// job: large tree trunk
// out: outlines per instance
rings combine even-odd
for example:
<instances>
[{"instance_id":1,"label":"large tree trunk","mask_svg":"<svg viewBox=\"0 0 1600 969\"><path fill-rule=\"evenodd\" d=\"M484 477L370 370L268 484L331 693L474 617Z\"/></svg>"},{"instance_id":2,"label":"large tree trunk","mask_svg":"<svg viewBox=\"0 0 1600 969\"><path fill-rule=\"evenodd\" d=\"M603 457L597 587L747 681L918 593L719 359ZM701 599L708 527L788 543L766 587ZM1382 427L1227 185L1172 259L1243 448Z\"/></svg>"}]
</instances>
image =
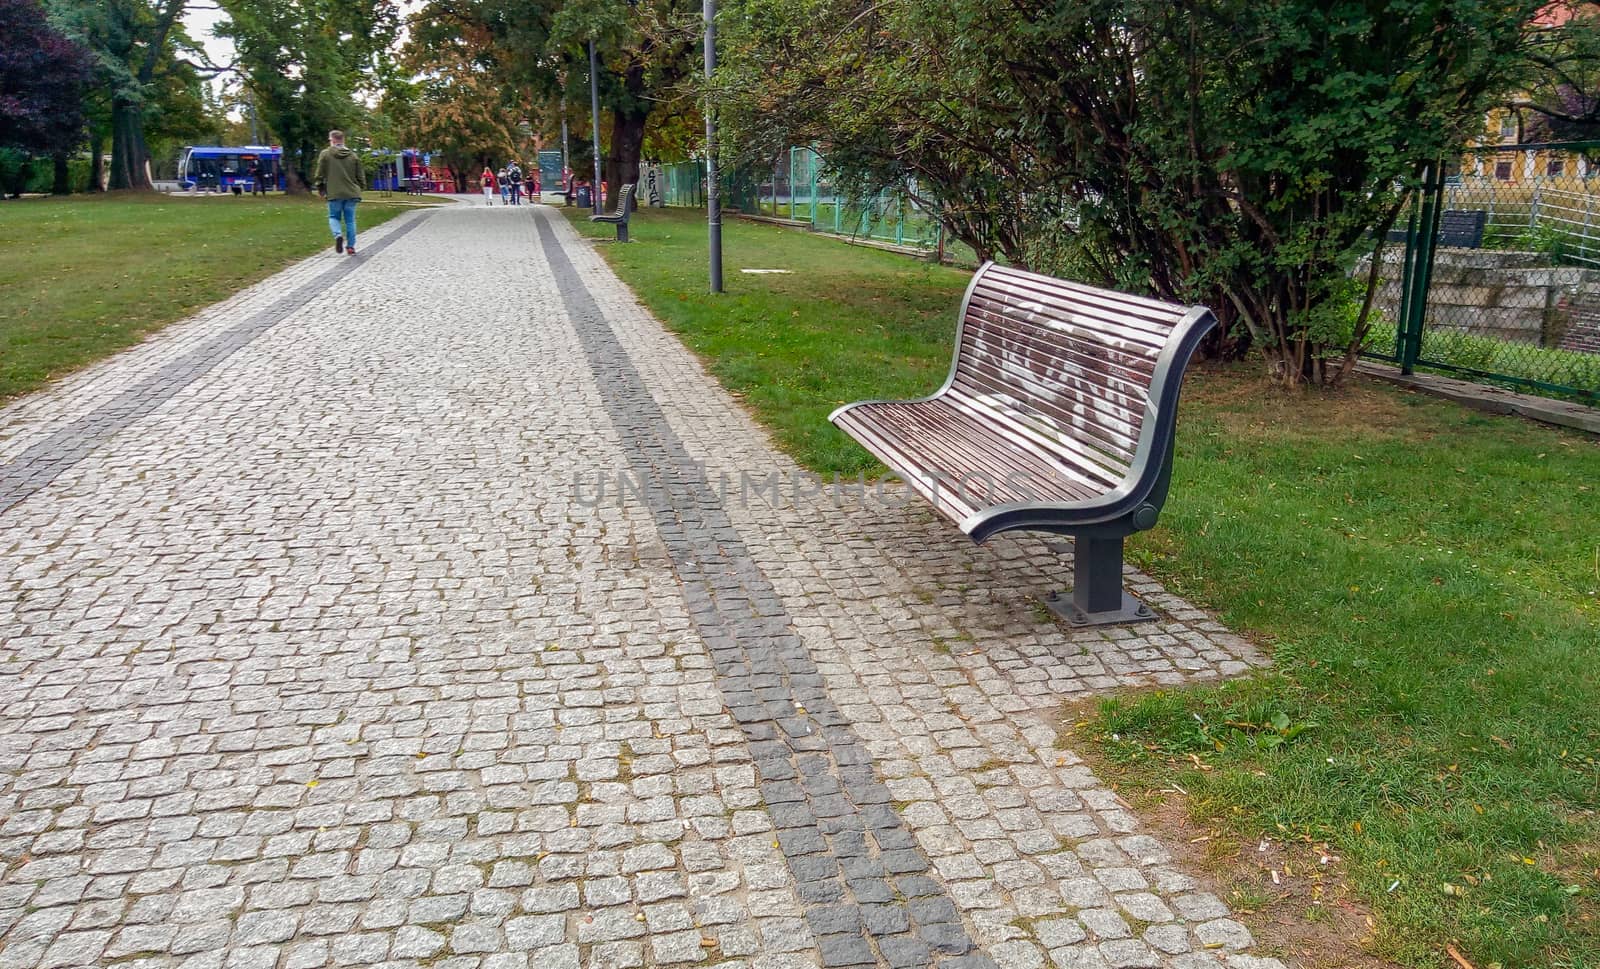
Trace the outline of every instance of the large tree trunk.
<instances>
[{"instance_id":1,"label":"large tree trunk","mask_svg":"<svg viewBox=\"0 0 1600 969\"><path fill-rule=\"evenodd\" d=\"M53 155L53 179L51 195L67 195L71 193L70 179L67 153L59 152Z\"/></svg>"},{"instance_id":2,"label":"large tree trunk","mask_svg":"<svg viewBox=\"0 0 1600 969\"><path fill-rule=\"evenodd\" d=\"M112 120L112 166L109 189L147 191L154 190L148 175L148 152L142 129L142 104L118 97L113 99Z\"/></svg>"},{"instance_id":3,"label":"large tree trunk","mask_svg":"<svg viewBox=\"0 0 1600 969\"><path fill-rule=\"evenodd\" d=\"M97 130L92 135L90 141L91 162L90 181L87 191L91 193L99 193L104 191L106 186L104 156L105 138L104 134Z\"/></svg>"},{"instance_id":4,"label":"large tree trunk","mask_svg":"<svg viewBox=\"0 0 1600 969\"><path fill-rule=\"evenodd\" d=\"M639 178L642 146L648 114L614 112L609 151L605 162L604 173L611 199L620 198L621 187L637 182Z\"/></svg>"},{"instance_id":5,"label":"large tree trunk","mask_svg":"<svg viewBox=\"0 0 1600 969\"><path fill-rule=\"evenodd\" d=\"M619 198L623 186L639 181L640 159L645 128L653 103L647 96L644 57L632 59L622 74L623 85L629 94L632 107L627 110L613 108L610 147L605 163L605 176L612 199ZM653 46L646 43L646 50Z\"/></svg>"},{"instance_id":6,"label":"large tree trunk","mask_svg":"<svg viewBox=\"0 0 1600 969\"><path fill-rule=\"evenodd\" d=\"M293 195L309 194L312 189L310 182L311 170L314 166L315 158L309 145L303 141L293 155L286 151L284 157L286 163L284 167L286 194ZM293 162L288 161L292 158Z\"/></svg>"}]
</instances>

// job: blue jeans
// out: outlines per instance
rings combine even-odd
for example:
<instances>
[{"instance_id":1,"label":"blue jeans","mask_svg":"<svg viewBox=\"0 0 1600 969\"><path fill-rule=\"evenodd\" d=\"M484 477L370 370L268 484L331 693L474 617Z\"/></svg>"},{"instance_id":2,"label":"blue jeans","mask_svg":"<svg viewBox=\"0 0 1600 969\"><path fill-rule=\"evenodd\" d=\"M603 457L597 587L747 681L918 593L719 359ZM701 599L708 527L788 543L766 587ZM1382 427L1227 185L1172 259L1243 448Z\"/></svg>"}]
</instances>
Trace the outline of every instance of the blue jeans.
<instances>
[{"instance_id":1,"label":"blue jeans","mask_svg":"<svg viewBox=\"0 0 1600 969\"><path fill-rule=\"evenodd\" d=\"M356 198L327 199L330 230L335 237L343 236L347 247L353 248L356 240L356 209L360 199Z\"/></svg>"}]
</instances>

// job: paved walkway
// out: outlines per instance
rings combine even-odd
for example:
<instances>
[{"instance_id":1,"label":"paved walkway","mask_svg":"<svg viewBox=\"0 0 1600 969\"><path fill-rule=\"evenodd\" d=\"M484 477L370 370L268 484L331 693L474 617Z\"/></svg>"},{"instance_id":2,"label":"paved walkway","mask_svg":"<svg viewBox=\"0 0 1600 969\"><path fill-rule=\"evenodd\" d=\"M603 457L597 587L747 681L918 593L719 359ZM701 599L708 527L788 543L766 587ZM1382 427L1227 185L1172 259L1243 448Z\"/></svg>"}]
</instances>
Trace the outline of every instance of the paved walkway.
<instances>
[{"instance_id":1,"label":"paved walkway","mask_svg":"<svg viewBox=\"0 0 1600 969\"><path fill-rule=\"evenodd\" d=\"M1057 555L1032 540L969 545L918 503L816 490L551 209L456 206L406 215L364 236L360 259L320 255L0 415L0 968L430 966L436 969L726 964L763 969L822 966L1273 968L1221 902L1171 865L1167 852L1058 739L1052 720L1063 700L1122 686L1218 677L1259 661L1242 641L1141 577L1130 577L1165 616L1158 625L1071 636L1032 605L1066 574Z\"/></svg>"}]
</instances>

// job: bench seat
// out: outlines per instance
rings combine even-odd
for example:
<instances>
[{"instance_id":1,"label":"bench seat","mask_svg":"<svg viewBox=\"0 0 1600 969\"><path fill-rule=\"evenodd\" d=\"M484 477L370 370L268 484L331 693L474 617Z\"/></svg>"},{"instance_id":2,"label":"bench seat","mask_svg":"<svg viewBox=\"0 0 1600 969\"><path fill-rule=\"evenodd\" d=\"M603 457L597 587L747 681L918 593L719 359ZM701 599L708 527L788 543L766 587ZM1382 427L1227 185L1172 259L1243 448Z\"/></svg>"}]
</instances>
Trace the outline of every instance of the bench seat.
<instances>
[{"instance_id":1,"label":"bench seat","mask_svg":"<svg viewBox=\"0 0 1600 969\"><path fill-rule=\"evenodd\" d=\"M1074 535L1075 582L1069 597L1057 597L1050 605L1075 623L1123 622L1152 618L1153 614L1121 587L1122 542L1129 533L1154 526L1169 485L1177 399L1184 368L1215 318L1205 307L1186 307L1099 289L988 263L976 273L963 301L950 375L938 393L916 401L864 401L839 408L829 417L976 542L1015 528Z\"/></svg>"}]
</instances>

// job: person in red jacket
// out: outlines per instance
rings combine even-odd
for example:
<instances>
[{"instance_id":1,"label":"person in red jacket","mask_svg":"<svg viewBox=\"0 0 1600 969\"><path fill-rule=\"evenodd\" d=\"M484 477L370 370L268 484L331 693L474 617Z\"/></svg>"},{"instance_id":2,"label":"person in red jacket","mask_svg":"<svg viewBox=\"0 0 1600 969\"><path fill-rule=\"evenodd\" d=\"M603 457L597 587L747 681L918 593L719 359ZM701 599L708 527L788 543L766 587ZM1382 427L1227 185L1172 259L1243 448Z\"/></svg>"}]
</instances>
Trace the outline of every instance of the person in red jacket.
<instances>
[{"instance_id":1,"label":"person in red jacket","mask_svg":"<svg viewBox=\"0 0 1600 969\"><path fill-rule=\"evenodd\" d=\"M480 175L481 189L485 199L486 205L491 205L494 194L498 191L496 176L492 169L486 164Z\"/></svg>"}]
</instances>

